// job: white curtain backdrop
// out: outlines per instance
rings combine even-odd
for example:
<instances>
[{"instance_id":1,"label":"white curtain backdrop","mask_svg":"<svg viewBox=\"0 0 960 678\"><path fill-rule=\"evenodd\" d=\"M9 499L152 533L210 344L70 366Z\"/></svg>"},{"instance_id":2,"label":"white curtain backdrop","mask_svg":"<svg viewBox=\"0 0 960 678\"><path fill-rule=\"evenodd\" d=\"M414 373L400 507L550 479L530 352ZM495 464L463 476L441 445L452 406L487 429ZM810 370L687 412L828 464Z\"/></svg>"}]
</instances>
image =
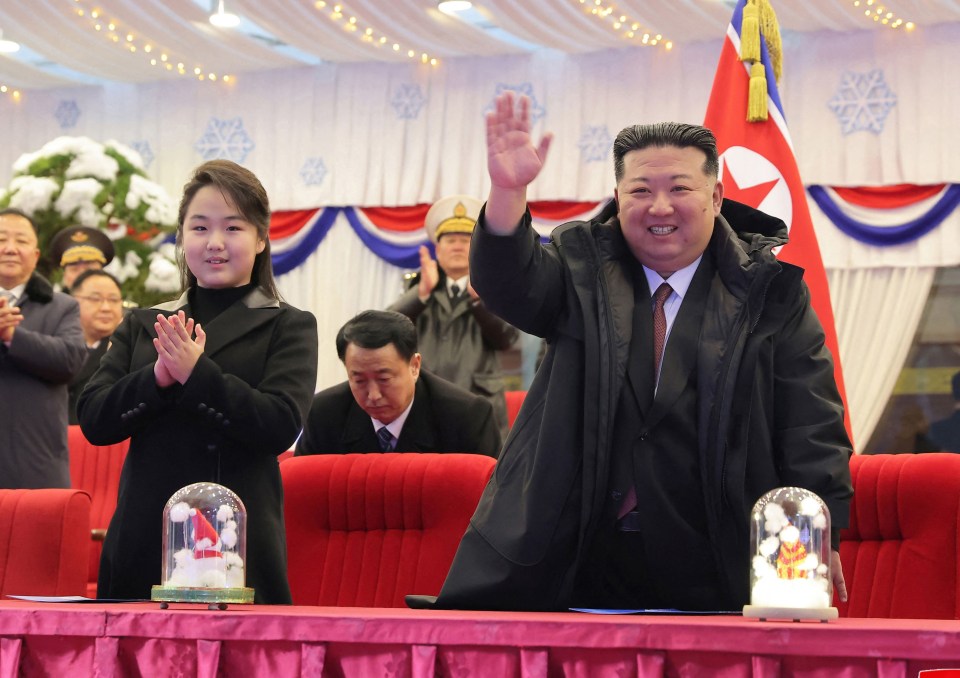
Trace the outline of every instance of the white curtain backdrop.
<instances>
[{"instance_id":1,"label":"white curtain backdrop","mask_svg":"<svg viewBox=\"0 0 960 678\"><path fill-rule=\"evenodd\" d=\"M178 195L191 169L211 154L241 161L264 181L275 209L309 208L324 205L386 206L428 203L449 193L486 194L484 116L499 88L515 88L534 97L535 132L552 131L556 137L545 171L531 188L531 200L601 200L613 191L609 146L615 133L628 124L669 120L702 123L723 37L715 40L675 47L672 51L632 48L574 55L548 50L532 54L448 59L435 68L419 64L342 63L245 74L229 85L188 81L27 91L19 100L0 95L0 186L8 185L14 160L62 134L148 145L154 159L147 172L173 195ZM960 181L960 148L953 133L960 104L960 74L948 65L960 63L960 22L911 32L874 30L845 33L829 31L785 35L782 99L804 183L849 186ZM321 158L328 174L315 184L300 174L307 160ZM860 106L840 115L830 108L841 97ZM212 130L213 121L232 125Z\"/></svg>"},{"instance_id":2,"label":"white curtain backdrop","mask_svg":"<svg viewBox=\"0 0 960 678\"><path fill-rule=\"evenodd\" d=\"M278 286L285 301L296 307L311 310L317 318L319 338L318 390L346 380L344 370L336 354L335 337L338 329L360 310L386 307L399 296L403 288L402 282L403 270L386 263L367 248L343 219L338 219L319 248L299 267L277 279Z\"/></svg>"},{"instance_id":3,"label":"white curtain backdrop","mask_svg":"<svg viewBox=\"0 0 960 678\"><path fill-rule=\"evenodd\" d=\"M833 304L855 449L859 451L865 448L889 398L914 339L936 271L933 267L901 267L897 268L855 269L827 271Z\"/></svg>"},{"instance_id":4,"label":"white curtain backdrop","mask_svg":"<svg viewBox=\"0 0 960 678\"><path fill-rule=\"evenodd\" d=\"M148 175L177 197L192 168L208 157L229 157L252 169L265 183L274 209L317 208L323 206L390 206L428 203L450 193L487 194L483 115L500 88L520 89L534 97L535 132L552 131L556 137L545 170L529 192L532 200L602 200L613 192L609 147L614 135L627 124L668 120L702 123L723 36L715 40L679 46L669 52L638 47L576 55L547 50L533 54L444 60L438 68L417 64L341 63L242 75L232 86L191 81L27 91L20 100L0 95L0 188L9 184L15 159L60 135L88 136L101 142L113 138L148 152ZM782 96L803 182L837 186L960 182L960 145L955 130L960 97L960 22L912 31L874 30L785 34ZM876 248L847 238L812 204L813 217L831 279L851 414L858 444L865 444L897 375L923 305L934 267L960 265L960 213L917 242L896 248ZM355 311L388 305L400 291L401 271L372 255L340 219L307 263L279 280L288 301L317 315L321 350L318 386L327 386L344 378L333 347L335 331ZM854 130L830 105L853 92L843 82L873 83L860 100L863 126ZM894 332L886 324L898 317Z\"/></svg>"}]
</instances>

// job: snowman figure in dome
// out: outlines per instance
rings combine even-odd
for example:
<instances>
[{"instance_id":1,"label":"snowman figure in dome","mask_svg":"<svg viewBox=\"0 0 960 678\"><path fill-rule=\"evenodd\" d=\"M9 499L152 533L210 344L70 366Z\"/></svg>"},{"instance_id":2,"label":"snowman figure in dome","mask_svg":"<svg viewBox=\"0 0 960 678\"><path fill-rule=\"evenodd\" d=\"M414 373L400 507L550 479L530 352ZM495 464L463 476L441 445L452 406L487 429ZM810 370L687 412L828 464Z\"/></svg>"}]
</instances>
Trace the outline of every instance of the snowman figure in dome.
<instances>
[{"instance_id":1,"label":"snowman figure in dome","mask_svg":"<svg viewBox=\"0 0 960 678\"><path fill-rule=\"evenodd\" d=\"M217 523L225 526L219 533L202 512L190 507L186 502L181 502L170 509L171 522L182 523L190 532L190 539L186 541L186 546L174 553L174 569L166 586L178 587L227 588L239 581L243 585L243 565L238 555L229 551L225 553L223 549L232 549L237 543L236 523L229 507L221 506L217 516Z\"/></svg>"},{"instance_id":2,"label":"snowman figure in dome","mask_svg":"<svg viewBox=\"0 0 960 678\"><path fill-rule=\"evenodd\" d=\"M780 546L776 561L777 574L779 578L788 580L805 578L811 569L811 564L807 557L807 550L800 539L800 531L793 524L788 524L779 532ZM814 562L813 567L817 567Z\"/></svg>"}]
</instances>

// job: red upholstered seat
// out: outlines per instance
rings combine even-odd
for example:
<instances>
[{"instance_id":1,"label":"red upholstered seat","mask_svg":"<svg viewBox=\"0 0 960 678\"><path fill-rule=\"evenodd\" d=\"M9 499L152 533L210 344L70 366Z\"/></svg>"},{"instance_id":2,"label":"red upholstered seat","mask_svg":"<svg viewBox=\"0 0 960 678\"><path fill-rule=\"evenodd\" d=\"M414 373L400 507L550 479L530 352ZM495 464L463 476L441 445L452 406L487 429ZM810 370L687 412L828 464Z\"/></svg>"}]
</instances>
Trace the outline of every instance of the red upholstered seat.
<instances>
[{"instance_id":1,"label":"red upholstered seat","mask_svg":"<svg viewBox=\"0 0 960 678\"><path fill-rule=\"evenodd\" d=\"M404 596L411 593L434 595L438 594L456 550L496 461L480 454L374 453L292 457L279 464L283 480L289 580L295 605L404 607Z\"/></svg>"},{"instance_id":2,"label":"red upholstered seat","mask_svg":"<svg viewBox=\"0 0 960 678\"><path fill-rule=\"evenodd\" d=\"M515 391L506 391L505 396L508 420L508 424L511 428L516 419L523 401L527 392L523 390L519 390Z\"/></svg>"},{"instance_id":3,"label":"red upholstered seat","mask_svg":"<svg viewBox=\"0 0 960 678\"><path fill-rule=\"evenodd\" d=\"M77 424L68 427L68 441L70 460L71 483L74 488L86 491L91 497L90 524L94 540L90 549L88 573L89 582L87 596L96 597L96 588L103 537L116 508L118 489L121 470L129 447L129 440L109 446L96 446L88 442Z\"/></svg>"},{"instance_id":4,"label":"red upholstered seat","mask_svg":"<svg viewBox=\"0 0 960 678\"><path fill-rule=\"evenodd\" d=\"M85 595L87 586L87 561L90 544L90 497L85 492L67 489L42 489L20 490L0 489L0 595Z\"/></svg>"},{"instance_id":5,"label":"red upholstered seat","mask_svg":"<svg viewBox=\"0 0 960 678\"><path fill-rule=\"evenodd\" d=\"M957 583L960 570L960 526L960 455L944 453L889 455L855 455L850 462L855 493L851 513L851 527L842 531L840 551L849 598L848 604L837 604L841 615L853 617L960 619L960 590Z\"/></svg>"}]
</instances>

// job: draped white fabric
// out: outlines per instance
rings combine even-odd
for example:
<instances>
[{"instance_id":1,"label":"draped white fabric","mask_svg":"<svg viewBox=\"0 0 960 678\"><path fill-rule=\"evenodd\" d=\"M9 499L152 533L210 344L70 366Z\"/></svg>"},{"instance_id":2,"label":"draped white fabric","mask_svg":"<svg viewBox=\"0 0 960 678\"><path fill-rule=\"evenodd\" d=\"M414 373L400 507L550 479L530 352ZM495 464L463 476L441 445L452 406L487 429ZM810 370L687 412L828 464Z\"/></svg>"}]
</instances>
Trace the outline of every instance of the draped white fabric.
<instances>
[{"instance_id":1,"label":"draped white fabric","mask_svg":"<svg viewBox=\"0 0 960 678\"><path fill-rule=\"evenodd\" d=\"M278 286L285 300L296 307L311 310L317 318L319 337L318 390L345 381L345 372L336 354L335 339L338 329L350 318L362 309L385 308L401 294L403 270L389 264L376 256L367 248L343 219L338 219L319 248L303 265L278 278Z\"/></svg>"},{"instance_id":2,"label":"draped white fabric","mask_svg":"<svg viewBox=\"0 0 960 678\"><path fill-rule=\"evenodd\" d=\"M889 398L914 339L936 271L933 267L855 269L828 271L828 276L842 362L855 449L859 451L865 448Z\"/></svg>"},{"instance_id":3,"label":"draped white fabric","mask_svg":"<svg viewBox=\"0 0 960 678\"><path fill-rule=\"evenodd\" d=\"M537 132L549 130L557 135L547 166L531 190L531 199L600 200L614 189L608 148L614 134L627 124L665 120L702 122L719 52L721 35L716 40L679 46L670 51L636 48L581 54L547 51L518 55L448 59L436 68L418 64L343 63L244 74L233 86L187 81L27 91L19 101L0 95L0 185L7 185L15 158L62 134L148 143L155 158L148 172L176 196L190 169L204 158L199 145L212 119L236 121L238 127L208 150L225 158L232 152L264 180L275 208L292 209L331 205L386 206L424 203L454 192L486 195L483 116L499 87L517 87L533 95ZM905 33L892 31L824 32L786 35L782 96L804 183L848 186L902 183L929 184L960 180L960 153L952 130L960 103L960 76L946 65L960 62L960 22ZM862 77L879 70L879 91L892 93L896 103L888 109L881 102L866 112L877 129L849 131L829 106L848 73ZM321 158L328 173L319 184L309 183L299 172L309 158ZM76 104L75 125L61 128L63 101Z\"/></svg>"}]
</instances>

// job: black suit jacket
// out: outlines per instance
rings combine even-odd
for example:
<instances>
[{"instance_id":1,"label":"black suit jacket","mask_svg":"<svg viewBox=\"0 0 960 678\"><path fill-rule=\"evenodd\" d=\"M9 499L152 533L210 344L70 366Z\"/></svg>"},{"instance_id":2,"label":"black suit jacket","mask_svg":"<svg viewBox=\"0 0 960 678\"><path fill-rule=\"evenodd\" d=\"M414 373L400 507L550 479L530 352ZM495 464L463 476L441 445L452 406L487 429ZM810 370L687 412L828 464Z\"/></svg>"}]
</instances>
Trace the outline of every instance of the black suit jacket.
<instances>
[{"instance_id":1,"label":"black suit jacket","mask_svg":"<svg viewBox=\"0 0 960 678\"><path fill-rule=\"evenodd\" d=\"M395 450L399 452L438 452L477 453L497 458L502 443L490 402L421 369L416 387L413 405L399 437ZM370 417L355 401L347 381L317 393L315 397L301 438L296 449L296 455L380 452L380 447Z\"/></svg>"},{"instance_id":2,"label":"black suit jacket","mask_svg":"<svg viewBox=\"0 0 960 678\"><path fill-rule=\"evenodd\" d=\"M86 384L98 369L101 360L109 344L109 336L102 339L96 348L89 349L86 361L78 374L76 374L68 386L68 423L72 425L79 423L77 413L77 402Z\"/></svg>"}]
</instances>

